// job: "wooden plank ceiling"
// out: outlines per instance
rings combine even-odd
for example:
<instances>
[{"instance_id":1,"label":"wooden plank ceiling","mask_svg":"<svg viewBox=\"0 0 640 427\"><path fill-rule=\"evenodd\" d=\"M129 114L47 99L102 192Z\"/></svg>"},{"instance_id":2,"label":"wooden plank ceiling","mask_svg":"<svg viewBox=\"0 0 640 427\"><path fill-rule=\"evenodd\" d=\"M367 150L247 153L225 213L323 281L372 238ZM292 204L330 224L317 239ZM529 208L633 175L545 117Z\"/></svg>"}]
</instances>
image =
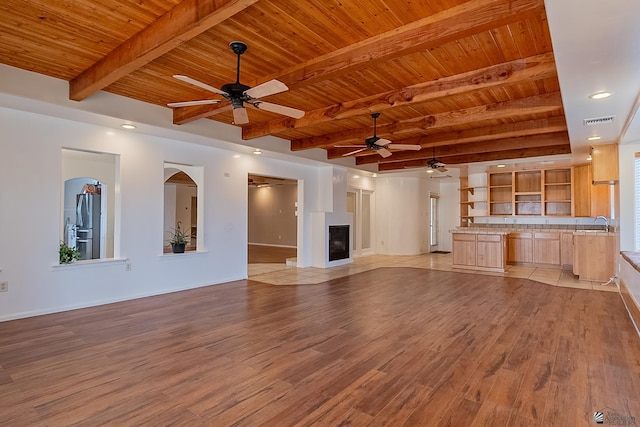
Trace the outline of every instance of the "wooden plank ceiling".
<instances>
[{"instance_id":1,"label":"wooden plank ceiling","mask_svg":"<svg viewBox=\"0 0 640 427\"><path fill-rule=\"evenodd\" d=\"M376 135L398 144L419 144L420 151L395 151L387 159L370 149L356 154L356 165L378 163L381 171L427 166L434 156L447 165L569 153L570 147L543 0L285 0L154 0L133 2L110 0L38 0L22 1L6 0L0 6L0 62L69 81L70 98L80 102L100 90L163 106L170 102L220 98L215 94L171 77L179 73L218 88L236 80L236 58L228 43L240 39L250 47L242 57L240 82L251 87L275 78L290 87L286 92L266 97L266 101L306 111L303 118L295 119L249 107L249 123L241 126L244 140L270 135L290 140L291 151L324 148L330 160L355 150L340 146L361 144L374 133L371 113L380 112ZM229 102L174 109L174 123L181 124L205 118L232 124L233 116Z\"/></svg>"}]
</instances>

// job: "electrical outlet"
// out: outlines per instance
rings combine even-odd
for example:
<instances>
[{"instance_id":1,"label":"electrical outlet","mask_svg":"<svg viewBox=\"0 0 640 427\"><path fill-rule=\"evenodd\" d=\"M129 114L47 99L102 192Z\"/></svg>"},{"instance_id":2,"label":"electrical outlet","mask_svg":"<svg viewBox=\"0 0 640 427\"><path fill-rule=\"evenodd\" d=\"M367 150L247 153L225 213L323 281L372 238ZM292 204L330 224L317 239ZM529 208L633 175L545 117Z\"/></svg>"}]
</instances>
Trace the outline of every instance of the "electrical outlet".
<instances>
[{"instance_id":1,"label":"electrical outlet","mask_svg":"<svg viewBox=\"0 0 640 427\"><path fill-rule=\"evenodd\" d=\"M8 290L8 281L2 281L4 282L0 282L0 292L7 292Z\"/></svg>"}]
</instances>

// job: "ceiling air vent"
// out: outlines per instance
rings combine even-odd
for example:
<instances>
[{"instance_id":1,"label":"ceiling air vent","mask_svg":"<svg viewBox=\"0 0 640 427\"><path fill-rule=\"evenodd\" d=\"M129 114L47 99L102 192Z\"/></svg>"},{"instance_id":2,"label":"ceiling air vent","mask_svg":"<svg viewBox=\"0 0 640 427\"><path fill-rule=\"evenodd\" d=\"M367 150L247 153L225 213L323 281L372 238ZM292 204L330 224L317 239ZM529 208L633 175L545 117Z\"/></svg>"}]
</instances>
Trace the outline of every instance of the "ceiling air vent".
<instances>
[{"instance_id":1,"label":"ceiling air vent","mask_svg":"<svg viewBox=\"0 0 640 427\"><path fill-rule=\"evenodd\" d=\"M615 115L610 115L612 116L607 116L594 118L586 119L583 120L583 125L587 126L612 123L615 119Z\"/></svg>"}]
</instances>

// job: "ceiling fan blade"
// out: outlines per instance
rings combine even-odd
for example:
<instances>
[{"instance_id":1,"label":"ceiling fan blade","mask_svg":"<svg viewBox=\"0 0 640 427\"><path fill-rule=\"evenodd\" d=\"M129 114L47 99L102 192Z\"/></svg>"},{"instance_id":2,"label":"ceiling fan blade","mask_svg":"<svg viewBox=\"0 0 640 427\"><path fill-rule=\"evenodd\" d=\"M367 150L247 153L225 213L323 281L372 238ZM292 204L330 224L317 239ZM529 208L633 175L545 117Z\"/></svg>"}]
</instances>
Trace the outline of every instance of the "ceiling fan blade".
<instances>
[{"instance_id":1,"label":"ceiling fan blade","mask_svg":"<svg viewBox=\"0 0 640 427\"><path fill-rule=\"evenodd\" d=\"M441 172L446 172L449 170L447 169L443 166L441 167L437 167L436 169Z\"/></svg>"},{"instance_id":2,"label":"ceiling fan blade","mask_svg":"<svg viewBox=\"0 0 640 427\"><path fill-rule=\"evenodd\" d=\"M388 144L385 148L390 148L398 150L413 150L417 151L423 148L419 145L407 144Z\"/></svg>"},{"instance_id":3,"label":"ceiling fan blade","mask_svg":"<svg viewBox=\"0 0 640 427\"><path fill-rule=\"evenodd\" d=\"M335 148L368 148L368 146L363 144L358 144L360 145L339 145L333 147Z\"/></svg>"},{"instance_id":4,"label":"ceiling fan blade","mask_svg":"<svg viewBox=\"0 0 640 427\"><path fill-rule=\"evenodd\" d=\"M280 114L290 117L298 119L302 118L305 114L304 111L293 108L271 103L266 102L262 101L256 101L251 103L255 108Z\"/></svg>"},{"instance_id":5,"label":"ceiling fan blade","mask_svg":"<svg viewBox=\"0 0 640 427\"><path fill-rule=\"evenodd\" d=\"M183 107L200 105L204 105L213 104L221 102L220 100L199 100L197 101L192 101L178 102L168 103L167 106L172 108L177 107Z\"/></svg>"},{"instance_id":6,"label":"ceiling fan blade","mask_svg":"<svg viewBox=\"0 0 640 427\"><path fill-rule=\"evenodd\" d=\"M368 147L363 147L365 148L360 148L356 150L350 152L342 155L344 157L359 153L360 152L364 151L368 149Z\"/></svg>"},{"instance_id":7,"label":"ceiling fan blade","mask_svg":"<svg viewBox=\"0 0 640 427\"><path fill-rule=\"evenodd\" d=\"M219 89L191 78L187 76L181 75L175 74L177 75L173 75L174 78L193 85L220 95L228 95L227 93Z\"/></svg>"},{"instance_id":8,"label":"ceiling fan blade","mask_svg":"<svg viewBox=\"0 0 640 427\"><path fill-rule=\"evenodd\" d=\"M233 112L234 124L245 124L249 123L248 113L247 112L246 108L242 107L238 108L233 108Z\"/></svg>"},{"instance_id":9,"label":"ceiling fan blade","mask_svg":"<svg viewBox=\"0 0 640 427\"><path fill-rule=\"evenodd\" d=\"M379 148L378 150L377 148L377 153L381 155L384 158L386 158L392 155L392 153L385 148Z\"/></svg>"},{"instance_id":10,"label":"ceiling fan blade","mask_svg":"<svg viewBox=\"0 0 640 427\"><path fill-rule=\"evenodd\" d=\"M254 99L263 97L283 92L288 90L288 87L283 83L277 80L273 79L245 91L244 94Z\"/></svg>"},{"instance_id":11,"label":"ceiling fan blade","mask_svg":"<svg viewBox=\"0 0 640 427\"><path fill-rule=\"evenodd\" d=\"M382 138L377 138L379 139L375 140L375 144L378 145L386 147L393 142L389 140Z\"/></svg>"}]
</instances>

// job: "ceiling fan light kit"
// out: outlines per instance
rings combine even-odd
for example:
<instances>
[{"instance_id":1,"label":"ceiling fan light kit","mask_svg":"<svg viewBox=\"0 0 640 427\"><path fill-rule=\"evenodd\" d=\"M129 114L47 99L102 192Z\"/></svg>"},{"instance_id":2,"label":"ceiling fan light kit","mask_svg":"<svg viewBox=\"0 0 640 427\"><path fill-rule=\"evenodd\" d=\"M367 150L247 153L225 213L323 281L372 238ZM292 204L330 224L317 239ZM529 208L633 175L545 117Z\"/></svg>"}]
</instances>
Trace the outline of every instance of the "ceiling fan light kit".
<instances>
[{"instance_id":1,"label":"ceiling fan light kit","mask_svg":"<svg viewBox=\"0 0 640 427\"><path fill-rule=\"evenodd\" d=\"M240 41L232 41L229 46L237 56L236 82L225 84L219 89L184 75L177 74L172 77L187 83L193 85L222 96L225 100L231 103L233 116L234 124L245 124L250 122L245 105L249 105L256 108L298 119L303 117L306 112L294 108L265 102L258 99L286 91L288 87L284 83L274 79L253 87L240 83L240 71L241 55L247 51L247 45ZM168 103L168 106L173 108L213 104L223 101L219 99L200 100Z\"/></svg>"}]
</instances>

